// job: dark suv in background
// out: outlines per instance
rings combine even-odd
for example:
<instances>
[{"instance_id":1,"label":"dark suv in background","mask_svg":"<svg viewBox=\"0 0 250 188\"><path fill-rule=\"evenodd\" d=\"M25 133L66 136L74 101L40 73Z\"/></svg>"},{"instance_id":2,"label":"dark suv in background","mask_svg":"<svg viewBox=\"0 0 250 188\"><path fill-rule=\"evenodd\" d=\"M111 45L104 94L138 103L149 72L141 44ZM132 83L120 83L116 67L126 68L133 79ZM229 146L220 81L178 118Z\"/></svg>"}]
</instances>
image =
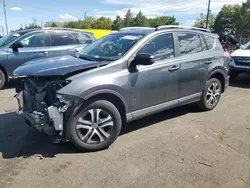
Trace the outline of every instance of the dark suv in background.
<instances>
[{"instance_id":1,"label":"dark suv in background","mask_svg":"<svg viewBox=\"0 0 250 188\"><path fill-rule=\"evenodd\" d=\"M197 103L202 110L212 110L219 102L221 95L228 85L229 56L226 56L217 36L204 29L194 28L187 28L180 26L161 26L156 28L125 28L116 33L104 37L89 45L81 51L78 58L71 56L64 56L29 62L15 70L15 75L24 76L23 85L17 89L17 98L19 105L19 112L23 113L28 124L50 135L56 136L56 141L70 140L74 145L82 150L94 151L106 148L115 141L121 130L123 124L168 109L191 103Z\"/></svg>"},{"instance_id":2,"label":"dark suv in background","mask_svg":"<svg viewBox=\"0 0 250 188\"><path fill-rule=\"evenodd\" d=\"M49 28L44 28L42 29L31 29L18 31L2 38L1 37L0 44L0 90L4 85L5 83L9 81L9 79L13 78L13 71L19 66L30 60L40 58L51 57L60 55L75 54L87 45L95 41L94 35L91 33L85 32L78 30L69 29Z\"/></svg>"}]
</instances>

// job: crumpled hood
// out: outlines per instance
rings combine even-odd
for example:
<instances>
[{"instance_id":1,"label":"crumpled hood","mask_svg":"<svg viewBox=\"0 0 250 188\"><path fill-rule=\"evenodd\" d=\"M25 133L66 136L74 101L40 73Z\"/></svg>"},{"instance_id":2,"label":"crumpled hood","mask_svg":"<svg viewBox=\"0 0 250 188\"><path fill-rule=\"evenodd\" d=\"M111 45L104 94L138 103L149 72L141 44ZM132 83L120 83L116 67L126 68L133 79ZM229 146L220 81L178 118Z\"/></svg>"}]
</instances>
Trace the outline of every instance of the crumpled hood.
<instances>
[{"instance_id":1,"label":"crumpled hood","mask_svg":"<svg viewBox=\"0 0 250 188\"><path fill-rule=\"evenodd\" d=\"M30 61L18 67L14 72L14 76L57 76L63 75L80 70L82 70L102 65L105 65L106 63L85 60L73 57L73 56L68 55L66 56L61 56L35 60Z\"/></svg>"},{"instance_id":2,"label":"crumpled hood","mask_svg":"<svg viewBox=\"0 0 250 188\"><path fill-rule=\"evenodd\" d=\"M233 57L250 57L250 50L237 49L239 50L235 50L231 55Z\"/></svg>"}]
</instances>

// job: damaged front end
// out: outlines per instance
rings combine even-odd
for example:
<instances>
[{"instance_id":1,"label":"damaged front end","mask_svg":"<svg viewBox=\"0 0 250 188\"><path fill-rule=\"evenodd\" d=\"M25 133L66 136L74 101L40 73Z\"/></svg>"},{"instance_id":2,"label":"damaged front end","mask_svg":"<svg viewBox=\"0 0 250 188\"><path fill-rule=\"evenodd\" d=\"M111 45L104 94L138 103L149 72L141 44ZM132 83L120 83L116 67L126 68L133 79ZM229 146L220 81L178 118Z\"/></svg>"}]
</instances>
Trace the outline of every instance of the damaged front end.
<instances>
[{"instance_id":1,"label":"damaged front end","mask_svg":"<svg viewBox=\"0 0 250 188\"><path fill-rule=\"evenodd\" d=\"M67 114L72 109L76 106L81 103L81 99L79 97L60 94L57 93L58 90L70 83L71 82L60 77L50 76L52 77L45 76L35 77L30 76L23 79L22 83L20 87L16 88L17 92L16 96L15 96L18 102L18 113L23 114L28 125L36 128L37 130L42 131L51 136L57 136L63 139L64 137L64 125Z\"/></svg>"}]
</instances>

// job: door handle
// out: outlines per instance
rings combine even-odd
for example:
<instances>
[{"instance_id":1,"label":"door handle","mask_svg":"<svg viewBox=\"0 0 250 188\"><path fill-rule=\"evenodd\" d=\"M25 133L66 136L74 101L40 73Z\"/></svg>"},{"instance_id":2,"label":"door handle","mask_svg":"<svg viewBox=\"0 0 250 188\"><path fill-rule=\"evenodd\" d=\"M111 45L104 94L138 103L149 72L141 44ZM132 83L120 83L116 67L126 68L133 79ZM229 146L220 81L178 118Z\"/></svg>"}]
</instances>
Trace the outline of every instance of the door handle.
<instances>
[{"instance_id":1,"label":"door handle","mask_svg":"<svg viewBox=\"0 0 250 188\"><path fill-rule=\"evenodd\" d=\"M171 72L173 71L177 71L179 68L179 67L175 65L173 66L172 67L167 70Z\"/></svg>"},{"instance_id":2,"label":"door handle","mask_svg":"<svg viewBox=\"0 0 250 188\"><path fill-rule=\"evenodd\" d=\"M206 63L204 64L210 64L214 61L210 60L208 60L204 62Z\"/></svg>"},{"instance_id":3,"label":"door handle","mask_svg":"<svg viewBox=\"0 0 250 188\"><path fill-rule=\"evenodd\" d=\"M42 56L47 56L48 54L48 52L46 51L42 51L44 52L39 52L39 55Z\"/></svg>"}]
</instances>

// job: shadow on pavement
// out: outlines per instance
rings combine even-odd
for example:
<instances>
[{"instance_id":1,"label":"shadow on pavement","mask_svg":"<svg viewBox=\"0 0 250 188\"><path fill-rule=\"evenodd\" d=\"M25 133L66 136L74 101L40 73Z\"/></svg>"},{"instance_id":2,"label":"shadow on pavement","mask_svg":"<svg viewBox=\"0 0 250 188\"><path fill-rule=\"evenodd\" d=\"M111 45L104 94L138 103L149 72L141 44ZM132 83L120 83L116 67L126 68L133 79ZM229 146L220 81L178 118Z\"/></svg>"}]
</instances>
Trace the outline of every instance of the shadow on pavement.
<instances>
[{"instance_id":1,"label":"shadow on pavement","mask_svg":"<svg viewBox=\"0 0 250 188\"><path fill-rule=\"evenodd\" d=\"M79 153L80 151L76 149L73 145L69 143L63 144L53 144L50 137L44 134L39 132L25 124L23 118L15 113L9 113L5 114L0 114L0 154L1 152L4 159L8 159L18 157L22 157L26 158L32 156L36 156L40 158L50 158L54 157L58 154L73 153ZM191 105L186 106L170 110L154 115L148 117L125 125L122 130L121 135L127 134L131 132L151 125L165 120L178 117L183 115L187 113L196 113L198 108Z\"/></svg>"},{"instance_id":2,"label":"shadow on pavement","mask_svg":"<svg viewBox=\"0 0 250 188\"><path fill-rule=\"evenodd\" d=\"M233 80L230 80L230 85L231 87L235 87L246 88L246 89L250 88L250 74L245 74L244 73L240 74L237 78L238 79Z\"/></svg>"}]
</instances>

